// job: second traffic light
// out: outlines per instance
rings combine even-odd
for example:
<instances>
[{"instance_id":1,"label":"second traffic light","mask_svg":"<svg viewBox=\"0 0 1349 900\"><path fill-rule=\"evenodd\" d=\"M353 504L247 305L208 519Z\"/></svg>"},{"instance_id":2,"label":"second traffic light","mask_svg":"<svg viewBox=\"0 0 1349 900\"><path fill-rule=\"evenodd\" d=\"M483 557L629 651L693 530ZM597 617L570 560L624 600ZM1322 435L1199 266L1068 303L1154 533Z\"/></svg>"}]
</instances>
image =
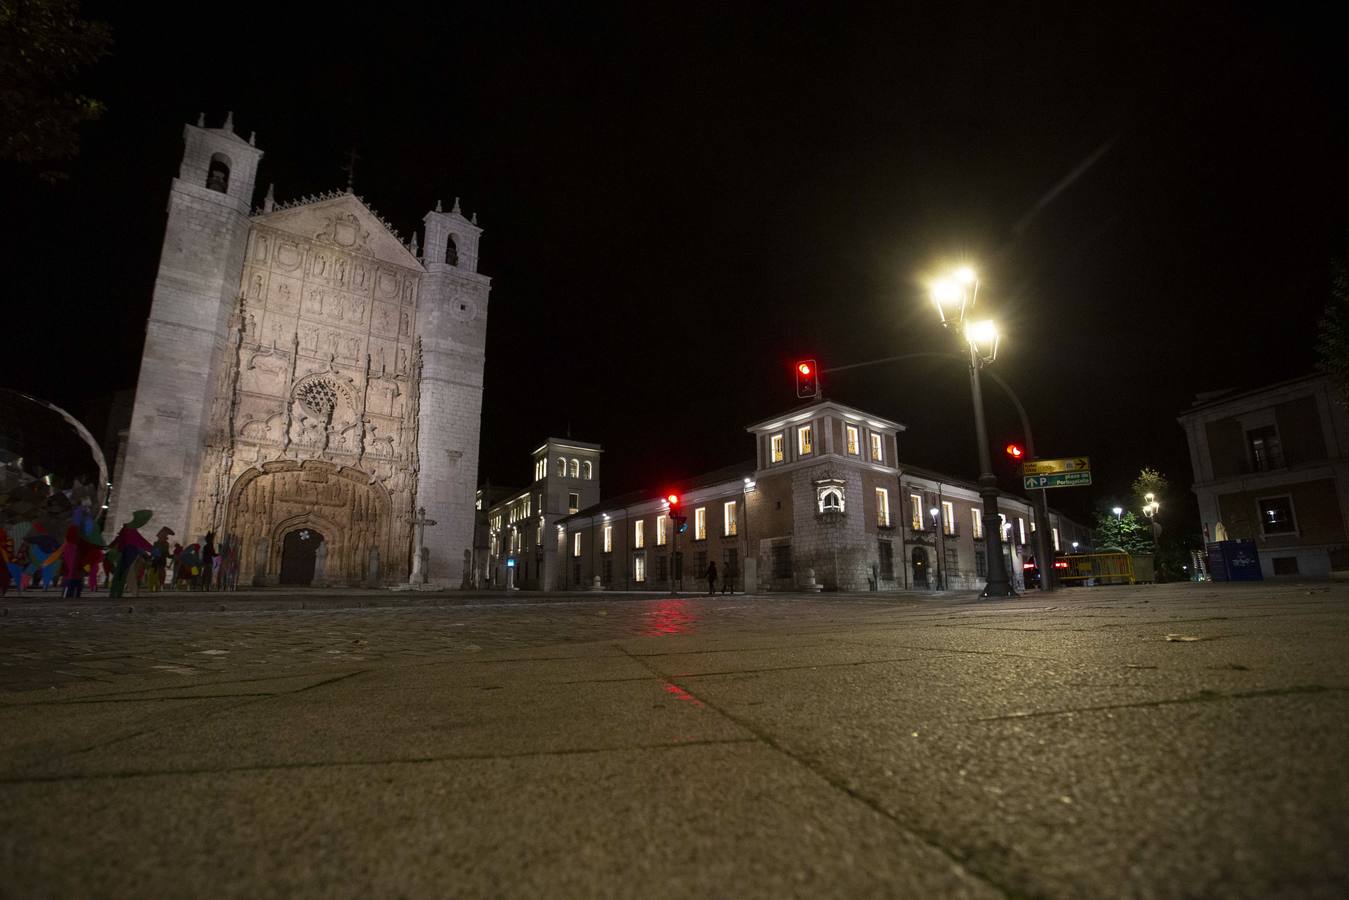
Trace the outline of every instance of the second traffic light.
<instances>
[{"instance_id":1,"label":"second traffic light","mask_svg":"<svg viewBox=\"0 0 1349 900\"><path fill-rule=\"evenodd\" d=\"M795 365L797 393L798 398L814 398L818 396L819 392L818 370L815 359L801 360Z\"/></svg>"}]
</instances>

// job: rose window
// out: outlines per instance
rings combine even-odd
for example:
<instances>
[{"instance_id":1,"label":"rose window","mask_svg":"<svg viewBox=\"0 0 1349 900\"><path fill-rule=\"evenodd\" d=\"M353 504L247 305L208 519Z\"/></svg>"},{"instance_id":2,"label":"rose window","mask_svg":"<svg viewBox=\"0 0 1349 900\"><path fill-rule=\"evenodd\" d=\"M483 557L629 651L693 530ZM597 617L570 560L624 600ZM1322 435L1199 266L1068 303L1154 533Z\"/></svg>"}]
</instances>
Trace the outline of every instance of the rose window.
<instances>
[{"instance_id":1,"label":"rose window","mask_svg":"<svg viewBox=\"0 0 1349 900\"><path fill-rule=\"evenodd\" d=\"M297 398L306 410L321 418L325 418L330 415L337 405L337 392L332 384L324 380L317 380L308 383L300 388Z\"/></svg>"}]
</instances>

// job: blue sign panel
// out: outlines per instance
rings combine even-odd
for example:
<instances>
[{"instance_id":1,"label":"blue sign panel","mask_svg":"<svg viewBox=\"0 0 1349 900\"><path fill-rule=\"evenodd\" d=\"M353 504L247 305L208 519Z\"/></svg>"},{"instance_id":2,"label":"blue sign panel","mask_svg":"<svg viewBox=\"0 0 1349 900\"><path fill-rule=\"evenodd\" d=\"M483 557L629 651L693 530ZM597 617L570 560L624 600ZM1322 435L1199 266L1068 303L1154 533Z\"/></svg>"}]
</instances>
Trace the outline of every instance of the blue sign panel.
<instances>
[{"instance_id":1,"label":"blue sign panel","mask_svg":"<svg viewBox=\"0 0 1349 900\"><path fill-rule=\"evenodd\" d=\"M513 558L507 558L506 564L508 568L514 568L516 565L516 560Z\"/></svg>"}]
</instances>

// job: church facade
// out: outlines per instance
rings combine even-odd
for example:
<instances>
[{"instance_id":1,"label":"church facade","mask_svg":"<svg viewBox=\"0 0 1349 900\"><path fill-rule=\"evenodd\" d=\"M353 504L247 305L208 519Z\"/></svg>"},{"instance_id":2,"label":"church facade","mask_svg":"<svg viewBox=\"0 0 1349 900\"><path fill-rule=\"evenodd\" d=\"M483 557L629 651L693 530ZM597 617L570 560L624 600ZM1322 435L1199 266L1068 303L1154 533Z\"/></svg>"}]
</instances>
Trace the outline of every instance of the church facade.
<instances>
[{"instance_id":1,"label":"church facade","mask_svg":"<svg viewBox=\"0 0 1349 900\"><path fill-rule=\"evenodd\" d=\"M406 243L350 189L283 205L274 203L270 189L260 211L251 209L261 149L235 134L228 118L223 128L187 125L182 165L170 191L167 229L152 303L131 422L116 467L111 522L124 521L135 508L153 509L151 532L166 524L184 545L210 532L238 549L239 584L389 585L413 579L459 586L472 548L489 279L476 271L481 228L458 209L436 208L424 216L424 247Z\"/></svg>"}]
</instances>

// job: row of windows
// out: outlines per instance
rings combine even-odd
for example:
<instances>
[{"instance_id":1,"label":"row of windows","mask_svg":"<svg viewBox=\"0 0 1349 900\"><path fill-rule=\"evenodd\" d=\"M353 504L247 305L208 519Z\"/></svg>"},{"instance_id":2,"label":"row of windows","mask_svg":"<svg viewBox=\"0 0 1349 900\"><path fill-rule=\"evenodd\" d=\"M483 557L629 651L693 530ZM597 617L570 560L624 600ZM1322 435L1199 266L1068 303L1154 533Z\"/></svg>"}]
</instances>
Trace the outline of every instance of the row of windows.
<instances>
[{"instance_id":1,"label":"row of windows","mask_svg":"<svg viewBox=\"0 0 1349 900\"><path fill-rule=\"evenodd\" d=\"M738 521L737 517L738 501L728 501L722 504L722 536L730 537L738 535ZM699 507L694 510L694 540L705 540L707 536L707 507ZM656 546L663 546L668 543L670 520L666 515L656 516ZM633 549L642 549L646 547L646 521L640 519L633 522ZM613 549L613 525L605 524L601 530L602 553L610 553ZM582 531L572 532L572 555L579 557L581 553L582 541Z\"/></svg>"},{"instance_id":2,"label":"row of windows","mask_svg":"<svg viewBox=\"0 0 1349 900\"><path fill-rule=\"evenodd\" d=\"M949 536L957 535L954 505L951 501L942 501L939 512L943 533ZM910 494L911 512L911 526L914 531L924 531L924 512L921 494ZM982 509L978 507L971 507L971 535L974 540L982 540L984 536L982 514ZM1016 532L1019 544L1023 545L1027 543L1026 520L1019 517L1016 520ZM1000 513L999 516L1003 540L1010 541L1012 527L1005 515ZM1056 527L1051 530L1053 548L1057 553L1061 549L1058 529ZM934 509L930 509L926 511L932 519L932 530L936 529L936 516L933 515ZM1030 528L1032 535L1035 530L1036 524L1032 522Z\"/></svg>"},{"instance_id":3,"label":"row of windows","mask_svg":"<svg viewBox=\"0 0 1349 900\"><path fill-rule=\"evenodd\" d=\"M555 476L561 478L569 477L591 480L593 476L593 469L591 461L587 460L583 461L576 458L569 459L562 457L558 457L555 462ZM536 481L544 479L548 474L548 463L546 457L538 457L535 462L534 477Z\"/></svg>"},{"instance_id":4,"label":"row of windows","mask_svg":"<svg viewBox=\"0 0 1349 900\"><path fill-rule=\"evenodd\" d=\"M799 426L796 430L797 452L798 457L813 455L815 445L812 424ZM845 442L847 455L861 458L860 428L853 425L845 425ZM770 462L779 463L785 461L785 450L786 432L781 432L770 436ZM880 464L884 462L883 435L869 432L869 459Z\"/></svg>"}]
</instances>

